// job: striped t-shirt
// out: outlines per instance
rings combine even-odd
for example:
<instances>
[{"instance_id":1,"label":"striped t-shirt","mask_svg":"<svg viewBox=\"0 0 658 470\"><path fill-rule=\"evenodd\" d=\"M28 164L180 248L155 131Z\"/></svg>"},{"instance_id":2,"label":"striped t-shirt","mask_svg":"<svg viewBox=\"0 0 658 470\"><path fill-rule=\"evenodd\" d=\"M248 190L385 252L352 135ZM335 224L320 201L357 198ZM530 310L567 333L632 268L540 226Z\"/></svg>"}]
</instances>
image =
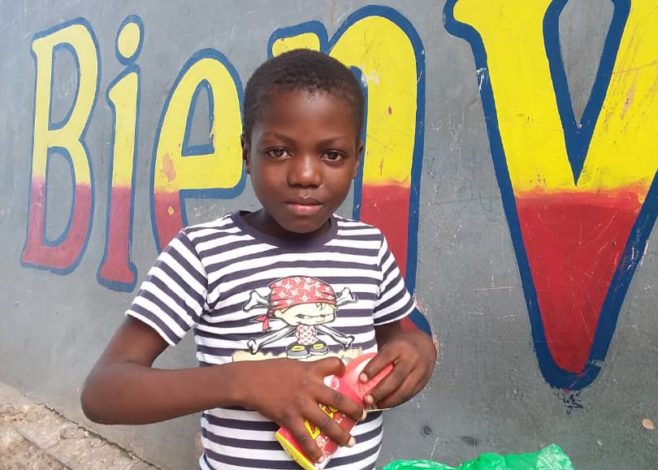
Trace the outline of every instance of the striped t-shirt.
<instances>
[{"instance_id":1,"label":"striped t-shirt","mask_svg":"<svg viewBox=\"0 0 658 470\"><path fill-rule=\"evenodd\" d=\"M260 232L243 222L243 213L235 213L208 223L191 226L182 230L159 255L127 313L151 326L171 345L177 344L189 329L194 328L198 362L203 366L246 360L261 360L284 357L308 360L334 355L348 360L363 353L378 351L373 327L402 319L414 309L414 301L405 286L398 267L383 235L378 229L364 223L334 216L330 220L330 229L322 235L307 241L281 239ZM254 411L217 408L204 411L201 420L204 453L199 461L202 469L223 468L298 469L297 465L288 457L273 436L278 426ZM341 447L326 467L334 469L374 468L382 440L382 422L380 413L369 413L369 418L352 429L357 444L351 448Z\"/></svg>"}]
</instances>

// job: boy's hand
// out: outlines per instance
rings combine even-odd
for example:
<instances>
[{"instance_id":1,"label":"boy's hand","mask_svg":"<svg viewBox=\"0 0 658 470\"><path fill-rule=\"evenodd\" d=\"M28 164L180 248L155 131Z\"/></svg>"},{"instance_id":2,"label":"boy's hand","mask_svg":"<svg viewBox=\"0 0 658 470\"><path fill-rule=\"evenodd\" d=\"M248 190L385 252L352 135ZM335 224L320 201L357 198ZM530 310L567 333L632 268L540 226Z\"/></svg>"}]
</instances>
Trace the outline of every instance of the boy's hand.
<instances>
[{"instance_id":1,"label":"boy's hand","mask_svg":"<svg viewBox=\"0 0 658 470\"><path fill-rule=\"evenodd\" d=\"M417 329L405 332L399 327L399 322L377 328L377 337L380 348L379 352L368 364L359 378L364 382L373 377L381 370L389 364L393 365L393 371L374 388L370 395L365 396L366 406L374 406L378 408L388 408L401 404L416 395L429 381L437 356L437 348L434 344L431 337L422 331Z\"/></svg>"},{"instance_id":2,"label":"boy's hand","mask_svg":"<svg viewBox=\"0 0 658 470\"><path fill-rule=\"evenodd\" d=\"M310 435L304 423L307 419L342 447L354 445L354 438L342 429L325 413L319 407L319 403L333 407L357 420L365 418L364 408L323 383L324 376L335 375L342 375L345 367L339 358L330 358L312 362L301 362L296 360L282 359L239 363L249 375L244 384L241 403L244 407L254 410L289 430L308 456L317 462L322 456L322 452Z\"/></svg>"}]
</instances>

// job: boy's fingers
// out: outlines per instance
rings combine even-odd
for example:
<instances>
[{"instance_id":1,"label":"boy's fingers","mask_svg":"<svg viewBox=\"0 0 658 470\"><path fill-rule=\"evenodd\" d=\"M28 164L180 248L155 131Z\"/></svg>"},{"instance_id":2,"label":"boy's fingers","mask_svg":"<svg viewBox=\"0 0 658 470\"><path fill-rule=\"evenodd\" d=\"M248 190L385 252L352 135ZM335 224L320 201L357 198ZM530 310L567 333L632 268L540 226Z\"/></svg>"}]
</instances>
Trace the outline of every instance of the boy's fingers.
<instances>
[{"instance_id":1,"label":"boy's fingers","mask_svg":"<svg viewBox=\"0 0 658 470\"><path fill-rule=\"evenodd\" d=\"M363 407L346 396L335 390L328 387L324 387L318 398L321 403L342 412L356 420L362 420L364 417L364 411Z\"/></svg>"},{"instance_id":2,"label":"boy's fingers","mask_svg":"<svg viewBox=\"0 0 658 470\"><path fill-rule=\"evenodd\" d=\"M406 402L411 399L420 391L421 387L416 386L410 381L406 383L392 395L388 397L383 401L381 406L384 408L388 408L396 406Z\"/></svg>"},{"instance_id":3,"label":"boy's fingers","mask_svg":"<svg viewBox=\"0 0 658 470\"><path fill-rule=\"evenodd\" d=\"M398 391L409 377L410 373L412 372L412 368L401 362L392 368L393 369L369 394L378 406L383 407L386 403L388 397Z\"/></svg>"},{"instance_id":4,"label":"boy's fingers","mask_svg":"<svg viewBox=\"0 0 658 470\"><path fill-rule=\"evenodd\" d=\"M315 411L309 414L308 419L312 428L316 427L328 436L327 437L341 446L350 446L354 444L354 441L350 433L341 428L332 418L327 412L332 413L327 407L325 412L318 406Z\"/></svg>"},{"instance_id":5,"label":"boy's fingers","mask_svg":"<svg viewBox=\"0 0 658 470\"><path fill-rule=\"evenodd\" d=\"M331 375L335 375L339 376L343 374L345 369L344 363L339 359L335 357L320 360L310 363L314 370L320 375L324 377Z\"/></svg>"},{"instance_id":6,"label":"boy's fingers","mask_svg":"<svg viewBox=\"0 0 658 470\"><path fill-rule=\"evenodd\" d=\"M376 402L379 407L386 408L396 406L407 401L417 394L423 387L426 381L422 372L414 368L409 374L401 385L390 395L382 397L381 402Z\"/></svg>"},{"instance_id":7,"label":"boy's fingers","mask_svg":"<svg viewBox=\"0 0 658 470\"><path fill-rule=\"evenodd\" d=\"M377 395L371 396L378 408L389 408L400 404L406 401L414 395L413 391L414 389L413 380L406 380L398 386L391 389L376 390Z\"/></svg>"},{"instance_id":8,"label":"boy's fingers","mask_svg":"<svg viewBox=\"0 0 658 470\"><path fill-rule=\"evenodd\" d=\"M383 369L391 363L395 364L398 355L390 348L384 348L366 365L360 377L361 382L365 382L379 373Z\"/></svg>"},{"instance_id":9,"label":"boy's fingers","mask_svg":"<svg viewBox=\"0 0 658 470\"><path fill-rule=\"evenodd\" d=\"M371 398L373 403L377 403L378 406L383 406L382 403L388 396L392 394L400 387L404 380L404 377L401 377L397 374L395 374L396 370L394 369L391 373L370 392L368 396ZM366 402L370 402L370 399L366 398Z\"/></svg>"},{"instance_id":10,"label":"boy's fingers","mask_svg":"<svg viewBox=\"0 0 658 470\"><path fill-rule=\"evenodd\" d=\"M301 447L306 455L315 462L317 462L323 454L316 442L312 437L304 422L298 419L299 422L292 425L287 426L294 438Z\"/></svg>"}]
</instances>

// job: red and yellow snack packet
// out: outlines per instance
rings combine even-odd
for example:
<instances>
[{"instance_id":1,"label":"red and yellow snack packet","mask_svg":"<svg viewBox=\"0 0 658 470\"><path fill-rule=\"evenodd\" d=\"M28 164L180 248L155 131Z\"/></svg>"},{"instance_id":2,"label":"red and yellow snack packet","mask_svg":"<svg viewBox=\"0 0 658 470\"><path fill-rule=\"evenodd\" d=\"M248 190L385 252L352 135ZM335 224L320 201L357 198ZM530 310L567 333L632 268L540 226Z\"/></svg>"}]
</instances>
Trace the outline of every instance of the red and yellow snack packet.
<instances>
[{"instance_id":1,"label":"red and yellow snack packet","mask_svg":"<svg viewBox=\"0 0 658 470\"><path fill-rule=\"evenodd\" d=\"M358 379L368 362L374 357L376 353L370 353L358 357L347 364L343 376L329 376L325 378L325 384L363 406L364 404L364 397L387 375L392 371L393 366L389 365L368 381L364 383ZM282 427L275 433L275 437L287 453L305 470L320 470L324 468L333 454L337 451L338 445L327 436L317 427L307 420L305 424L307 431L316 442L322 451L324 458L323 462L317 464L308 458L288 429ZM342 428L346 431L350 431L356 423L353 418L331 407L321 404L320 408Z\"/></svg>"}]
</instances>

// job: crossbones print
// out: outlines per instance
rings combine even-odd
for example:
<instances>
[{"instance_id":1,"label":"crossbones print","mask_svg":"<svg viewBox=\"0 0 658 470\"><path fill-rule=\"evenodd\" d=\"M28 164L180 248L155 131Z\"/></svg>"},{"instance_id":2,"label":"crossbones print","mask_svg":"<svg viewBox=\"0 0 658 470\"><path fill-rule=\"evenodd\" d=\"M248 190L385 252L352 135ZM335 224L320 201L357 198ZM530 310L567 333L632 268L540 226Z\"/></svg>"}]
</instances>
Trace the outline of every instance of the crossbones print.
<instances>
[{"instance_id":1,"label":"crossbones print","mask_svg":"<svg viewBox=\"0 0 658 470\"><path fill-rule=\"evenodd\" d=\"M291 335L295 335L295 341L288 346L286 351L287 357L298 358L326 355L329 347L317 336L319 332L326 334L347 349L354 340L354 336L344 334L328 326L335 318L336 311L339 306L356 302L356 298L348 288L344 288L337 297L330 284L316 278L305 276L293 276L276 280L268 285L270 291L267 299L254 290L250 294L249 300L243 307L245 311L259 311L264 312L254 319L263 323L263 332L271 331L270 320L274 318L282 320L287 326L259 337L249 339L247 344L251 353L256 354L266 345Z\"/></svg>"}]
</instances>

